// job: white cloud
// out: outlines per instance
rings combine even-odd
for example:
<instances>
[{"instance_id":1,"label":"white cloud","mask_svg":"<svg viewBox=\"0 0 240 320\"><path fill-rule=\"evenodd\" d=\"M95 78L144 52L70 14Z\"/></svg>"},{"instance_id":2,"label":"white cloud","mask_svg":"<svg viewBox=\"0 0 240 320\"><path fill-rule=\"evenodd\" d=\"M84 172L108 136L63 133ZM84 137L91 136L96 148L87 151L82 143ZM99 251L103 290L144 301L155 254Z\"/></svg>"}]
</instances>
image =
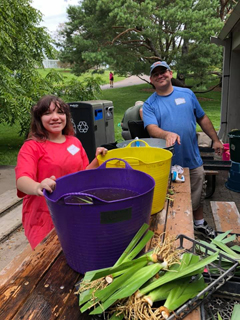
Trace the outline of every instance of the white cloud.
<instances>
[{"instance_id":1,"label":"white cloud","mask_svg":"<svg viewBox=\"0 0 240 320\"><path fill-rule=\"evenodd\" d=\"M59 24L67 21L67 15L66 11L68 6L71 5L77 5L79 4L79 0L32 0L32 2L31 6L39 10L43 15L43 21L41 25L46 27L51 33L55 31L56 31L57 28Z\"/></svg>"}]
</instances>

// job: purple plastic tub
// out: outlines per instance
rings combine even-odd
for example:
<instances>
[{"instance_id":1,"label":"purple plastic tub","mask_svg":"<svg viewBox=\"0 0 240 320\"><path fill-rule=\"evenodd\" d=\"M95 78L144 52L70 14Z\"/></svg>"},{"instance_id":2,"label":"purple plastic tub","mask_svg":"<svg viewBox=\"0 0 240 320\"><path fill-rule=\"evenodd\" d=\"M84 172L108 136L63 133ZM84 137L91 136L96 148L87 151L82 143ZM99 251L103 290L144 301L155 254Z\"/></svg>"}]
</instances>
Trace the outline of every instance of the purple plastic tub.
<instances>
[{"instance_id":1,"label":"purple plastic tub","mask_svg":"<svg viewBox=\"0 0 240 320\"><path fill-rule=\"evenodd\" d=\"M64 253L67 261L71 268L82 274L88 271L112 266L120 256L139 229L145 223L149 223L155 182L151 176L145 173L133 169L124 160L126 168L106 168L107 160L98 169L82 171L62 177L57 180L56 189L51 194L44 190L44 195L48 206Z\"/></svg>"}]
</instances>

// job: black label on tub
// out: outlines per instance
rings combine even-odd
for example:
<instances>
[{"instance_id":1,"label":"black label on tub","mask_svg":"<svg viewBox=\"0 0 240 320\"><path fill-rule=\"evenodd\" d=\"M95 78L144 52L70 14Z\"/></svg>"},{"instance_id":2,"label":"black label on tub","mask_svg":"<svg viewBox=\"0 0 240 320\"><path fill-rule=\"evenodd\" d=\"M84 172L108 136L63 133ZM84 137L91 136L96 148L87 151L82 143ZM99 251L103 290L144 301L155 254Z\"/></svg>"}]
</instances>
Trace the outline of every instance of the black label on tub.
<instances>
[{"instance_id":1,"label":"black label on tub","mask_svg":"<svg viewBox=\"0 0 240 320\"><path fill-rule=\"evenodd\" d=\"M118 223L118 222L130 220L132 216L132 207L131 207L123 209L111 211L103 212L100 213L101 217L101 224L109 224Z\"/></svg>"}]
</instances>

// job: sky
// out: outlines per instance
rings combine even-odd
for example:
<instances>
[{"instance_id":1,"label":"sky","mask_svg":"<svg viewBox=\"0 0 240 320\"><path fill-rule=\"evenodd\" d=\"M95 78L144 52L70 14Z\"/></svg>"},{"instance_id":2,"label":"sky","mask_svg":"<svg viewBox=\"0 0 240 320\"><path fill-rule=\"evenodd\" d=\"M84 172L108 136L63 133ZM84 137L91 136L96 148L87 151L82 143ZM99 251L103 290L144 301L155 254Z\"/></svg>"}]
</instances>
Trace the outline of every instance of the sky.
<instances>
[{"instance_id":1,"label":"sky","mask_svg":"<svg viewBox=\"0 0 240 320\"><path fill-rule=\"evenodd\" d=\"M32 0L32 2L31 6L39 10L43 15L43 21L40 26L45 26L50 32L51 33L55 32L59 24L67 21L67 15L66 11L68 6L71 5L77 5L79 4L79 0Z\"/></svg>"}]
</instances>

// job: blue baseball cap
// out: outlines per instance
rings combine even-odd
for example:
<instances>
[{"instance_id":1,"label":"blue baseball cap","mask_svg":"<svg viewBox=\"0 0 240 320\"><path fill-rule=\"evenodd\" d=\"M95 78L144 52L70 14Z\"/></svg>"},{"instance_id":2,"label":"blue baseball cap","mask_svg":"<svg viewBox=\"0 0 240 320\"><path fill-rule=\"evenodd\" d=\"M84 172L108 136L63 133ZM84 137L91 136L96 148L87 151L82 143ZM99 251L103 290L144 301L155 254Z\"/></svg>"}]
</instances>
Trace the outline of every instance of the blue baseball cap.
<instances>
[{"instance_id":1,"label":"blue baseball cap","mask_svg":"<svg viewBox=\"0 0 240 320\"><path fill-rule=\"evenodd\" d=\"M158 61L154 63L153 63L150 68L150 77L151 75L153 70L157 67L164 67L170 71L171 71L171 70L168 64L164 61Z\"/></svg>"}]
</instances>

